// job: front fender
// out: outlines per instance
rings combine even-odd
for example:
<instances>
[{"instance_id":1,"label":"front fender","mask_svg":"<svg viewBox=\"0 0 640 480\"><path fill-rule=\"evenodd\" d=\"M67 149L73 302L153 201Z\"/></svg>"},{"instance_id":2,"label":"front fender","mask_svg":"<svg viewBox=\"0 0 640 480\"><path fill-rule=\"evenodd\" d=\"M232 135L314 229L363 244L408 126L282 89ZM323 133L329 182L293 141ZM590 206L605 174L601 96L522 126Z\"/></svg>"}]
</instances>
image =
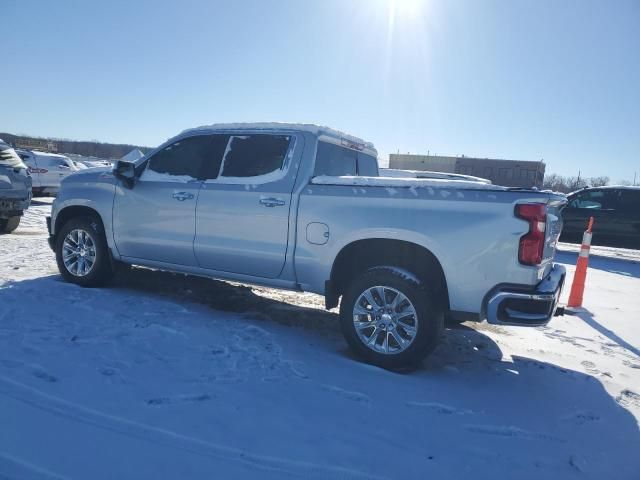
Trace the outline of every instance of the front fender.
<instances>
[{"instance_id":1,"label":"front fender","mask_svg":"<svg viewBox=\"0 0 640 480\"><path fill-rule=\"evenodd\" d=\"M111 250L115 252L113 239L112 216L113 205L115 193L115 180L113 183L107 182L96 183L82 182L65 182L52 206L51 221L51 235L54 236L61 226L58 220L66 209L75 207L79 207L91 209L98 214L102 221L105 231L107 243Z\"/></svg>"}]
</instances>

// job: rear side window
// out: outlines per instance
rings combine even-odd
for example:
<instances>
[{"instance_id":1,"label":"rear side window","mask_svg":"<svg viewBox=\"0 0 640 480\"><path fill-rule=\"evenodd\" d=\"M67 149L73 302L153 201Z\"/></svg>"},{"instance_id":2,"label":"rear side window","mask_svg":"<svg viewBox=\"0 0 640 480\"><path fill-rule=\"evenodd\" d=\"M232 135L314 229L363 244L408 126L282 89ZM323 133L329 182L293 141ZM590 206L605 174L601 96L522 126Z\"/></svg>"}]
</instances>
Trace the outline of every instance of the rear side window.
<instances>
[{"instance_id":1,"label":"rear side window","mask_svg":"<svg viewBox=\"0 0 640 480\"><path fill-rule=\"evenodd\" d=\"M211 153L211 147L213 143L212 136L195 136L182 139L166 147L152 156L149 162L149 169L157 173L167 174L175 176L188 176L194 178L202 178L204 167L207 163L213 161Z\"/></svg>"},{"instance_id":2,"label":"rear side window","mask_svg":"<svg viewBox=\"0 0 640 480\"><path fill-rule=\"evenodd\" d=\"M223 160L222 177L255 177L265 175L282 169L289 146L291 137L283 135L253 134L251 135L234 135L230 137Z\"/></svg>"},{"instance_id":3,"label":"rear side window","mask_svg":"<svg viewBox=\"0 0 640 480\"><path fill-rule=\"evenodd\" d=\"M45 167L69 167L67 160L63 158L53 157L38 157L38 164Z\"/></svg>"},{"instance_id":4,"label":"rear side window","mask_svg":"<svg viewBox=\"0 0 640 480\"><path fill-rule=\"evenodd\" d=\"M640 190L621 190L621 209L627 212L633 212L640 216Z\"/></svg>"},{"instance_id":5,"label":"rear side window","mask_svg":"<svg viewBox=\"0 0 640 480\"><path fill-rule=\"evenodd\" d=\"M357 151L348 149L326 142L318 142L314 175L319 176L323 175L330 176L353 176L357 175Z\"/></svg>"},{"instance_id":6,"label":"rear side window","mask_svg":"<svg viewBox=\"0 0 640 480\"><path fill-rule=\"evenodd\" d=\"M378 176L379 173L377 159L373 156L358 152L358 165L357 163L358 171L358 175L363 176Z\"/></svg>"}]
</instances>

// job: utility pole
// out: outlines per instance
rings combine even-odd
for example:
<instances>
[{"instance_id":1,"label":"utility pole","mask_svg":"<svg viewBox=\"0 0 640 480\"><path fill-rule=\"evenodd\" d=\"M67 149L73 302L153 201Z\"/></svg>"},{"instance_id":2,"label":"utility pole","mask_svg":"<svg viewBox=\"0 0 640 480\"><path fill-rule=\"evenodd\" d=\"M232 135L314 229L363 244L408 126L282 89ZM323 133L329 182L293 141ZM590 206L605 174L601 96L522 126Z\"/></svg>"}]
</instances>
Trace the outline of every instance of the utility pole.
<instances>
[{"instance_id":1,"label":"utility pole","mask_svg":"<svg viewBox=\"0 0 640 480\"><path fill-rule=\"evenodd\" d=\"M634 179L633 183L634 187L636 185L636 181L637 171L634 171Z\"/></svg>"}]
</instances>

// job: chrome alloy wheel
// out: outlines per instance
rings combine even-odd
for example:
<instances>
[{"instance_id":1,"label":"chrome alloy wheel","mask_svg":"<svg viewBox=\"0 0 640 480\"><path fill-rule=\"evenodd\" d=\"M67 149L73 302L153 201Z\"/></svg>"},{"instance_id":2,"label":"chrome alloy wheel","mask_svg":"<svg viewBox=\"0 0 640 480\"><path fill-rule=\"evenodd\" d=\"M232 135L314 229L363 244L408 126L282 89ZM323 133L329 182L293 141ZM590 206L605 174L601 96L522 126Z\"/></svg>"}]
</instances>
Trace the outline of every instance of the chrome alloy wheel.
<instances>
[{"instance_id":1,"label":"chrome alloy wheel","mask_svg":"<svg viewBox=\"0 0 640 480\"><path fill-rule=\"evenodd\" d=\"M387 286L374 286L364 291L358 298L354 305L353 312L353 323L358 336L367 347L378 353L389 354L395 354L403 351L411 345L416 337L419 326L415 308L410 300L402 292Z\"/></svg>"},{"instance_id":2,"label":"chrome alloy wheel","mask_svg":"<svg viewBox=\"0 0 640 480\"><path fill-rule=\"evenodd\" d=\"M74 229L69 232L64 240L62 248L62 257L64 265L68 272L77 277L83 277L89 274L92 270L95 264L96 258L96 245L91 235L83 229Z\"/></svg>"}]
</instances>

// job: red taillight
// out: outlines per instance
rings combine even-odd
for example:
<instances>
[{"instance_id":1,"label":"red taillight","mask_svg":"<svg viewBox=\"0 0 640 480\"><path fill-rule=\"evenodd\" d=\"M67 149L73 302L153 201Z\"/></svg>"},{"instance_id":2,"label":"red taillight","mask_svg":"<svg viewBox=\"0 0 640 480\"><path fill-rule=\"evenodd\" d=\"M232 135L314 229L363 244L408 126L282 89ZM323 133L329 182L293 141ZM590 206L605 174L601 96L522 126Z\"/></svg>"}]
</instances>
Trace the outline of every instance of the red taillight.
<instances>
[{"instance_id":1,"label":"red taillight","mask_svg":"<svg viewBox=\"0 0 640 480\"><path fill-rule=\"evenodd\" d=\"M516 216L529 222L529 229L528 233L521 237L519 247L519 263L526 265L537 265L542 263L545 240L546 218L546 205L542 204L521 204L516 206L515 212Z\"/></svg>"}]
</instances>

